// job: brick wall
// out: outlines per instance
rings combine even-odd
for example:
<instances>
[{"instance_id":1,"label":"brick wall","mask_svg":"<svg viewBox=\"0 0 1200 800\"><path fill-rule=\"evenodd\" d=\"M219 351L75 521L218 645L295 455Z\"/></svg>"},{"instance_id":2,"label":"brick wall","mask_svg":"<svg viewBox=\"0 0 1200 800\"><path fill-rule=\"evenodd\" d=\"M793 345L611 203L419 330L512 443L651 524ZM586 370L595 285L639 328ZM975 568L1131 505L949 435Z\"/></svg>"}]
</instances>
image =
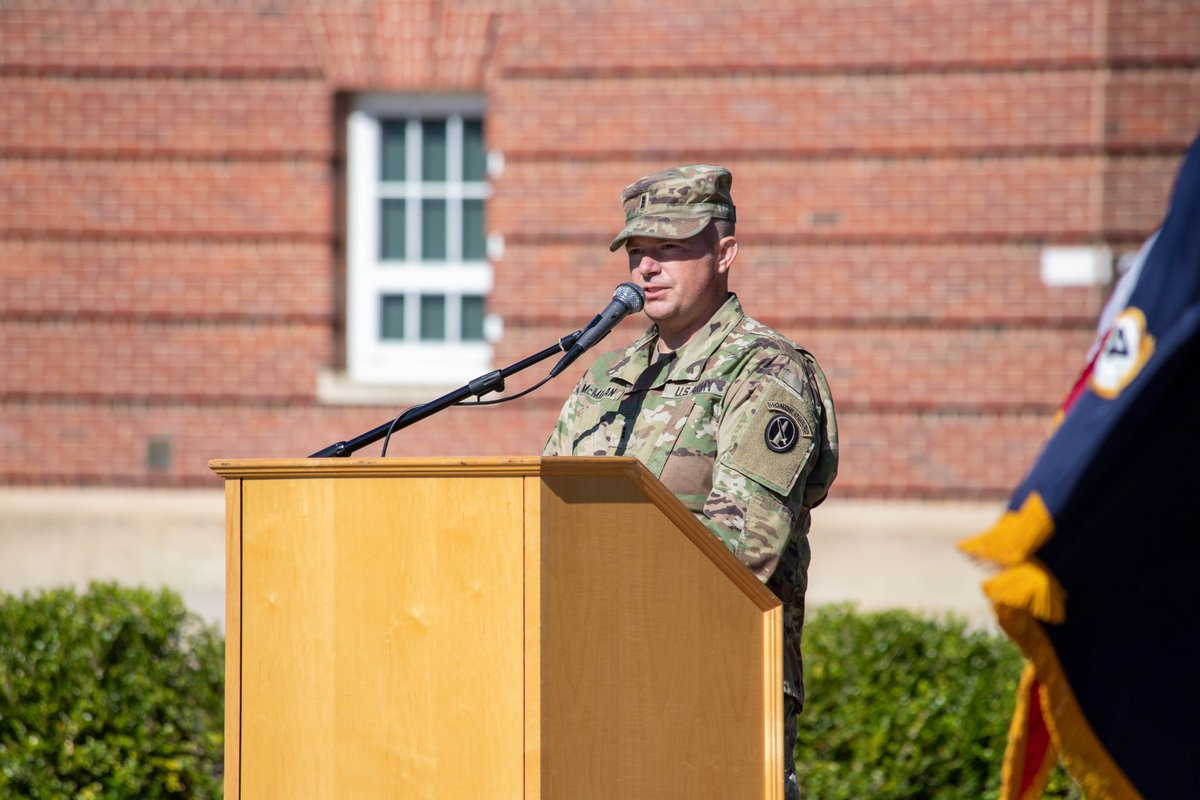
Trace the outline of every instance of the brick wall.
<instances>
[{"instance_id":1,"label":"brick wall","mask_svg":"<svg viewBox=\"0 0 1200 800\"><path fill-rule=\"evenodd\" d=\"M486 224L506 241L489 307L506 322L497 367L541 349L590 318L625 274L623 259L606 251L619 220L618 192L636 177L671 163L707 160L733 168L743 247L732 281L750 312L811 347L829 372L843 428L844 468L835 491L844 496L1002 497L1022 475L1079 366L1107 287L1051 288L1038 275L1045 245L1104 245L1130 250L1159 222L1179 157L1200 128L1200 12L1188 0L933 0L767 3L511 0L302 2L134 2L11 2L0 9L0 481L29 484L218 485L205 466L210 457L298 456L372 428L400 409L388 405L326 406L316 400L317 375L342 363L342 99L357 91L484 92L488 148L505 155ZM489 409L453 409L409 428L388 450L397 455L534 454L539 449L573 377L564 376L529 398ZM610 340L614 346L637 334L629 321ZM536 368L509 381L512 390L536 379Z\"/></svg>"}]
</instances>

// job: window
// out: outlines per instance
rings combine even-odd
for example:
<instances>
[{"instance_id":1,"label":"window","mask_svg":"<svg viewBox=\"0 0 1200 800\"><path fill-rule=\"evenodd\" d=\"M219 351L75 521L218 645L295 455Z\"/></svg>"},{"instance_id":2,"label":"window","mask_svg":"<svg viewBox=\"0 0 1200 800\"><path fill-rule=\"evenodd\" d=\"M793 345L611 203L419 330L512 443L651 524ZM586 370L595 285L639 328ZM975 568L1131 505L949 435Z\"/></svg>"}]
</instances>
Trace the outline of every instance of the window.
<instances>
[{"instance_id":1,"label":"window","mask_svg":"<svg viewBox=\"0 0 1200 800\"><path fill-rule=\"evenodd\" d=\"M486 180L482 101L462 98L364 96L357 100L348 120L348 220L347 363L349 380L363 385L456 386L490 370L491 348L485 337L486 298L492 287L492 268L487 261L483 206L490 193Z\"/></svg>"}]
</instances>

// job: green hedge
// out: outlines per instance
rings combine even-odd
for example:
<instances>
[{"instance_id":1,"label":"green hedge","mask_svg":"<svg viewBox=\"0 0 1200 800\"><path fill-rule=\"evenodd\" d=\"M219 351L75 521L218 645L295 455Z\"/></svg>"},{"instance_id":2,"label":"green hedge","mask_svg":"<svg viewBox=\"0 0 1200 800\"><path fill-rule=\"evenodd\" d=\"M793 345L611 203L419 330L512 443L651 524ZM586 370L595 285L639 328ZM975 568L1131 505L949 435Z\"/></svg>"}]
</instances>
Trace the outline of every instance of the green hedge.
<instances>
[{"instance_id":1,"label":"green hedge","mask_svg":"<svg viewBox=\"0 0 1200 800\"><path fill-rule=\"evenodd\" d=\"M219 631L188 612L178 596L168 591L121 588L111 584L92 584L85 594L66 588L19 596L0 595L0 798L52 799L199 798L220 797L223 750L223 640Z\"/></svg>"},{"instance_id":2,"label":"green hedge","mask_svg":"<svg viewBox=\"0 0 1200 800\"><path fill-rule=\"evenodd\" d=\"M816 608L806 623L804 635L806 705L800 717L796 756L803 797L821 800L977 800L998 796L1001 763L1023 662L1018 650L1001 634L969 629L963 621L951 618L931 619L902 611L858 613L846 605ZM1055 770L1045 798L1080 798L1084 797L1061 770Z\"/></svg>"},{"instance_id":3,"label":"green hedge","mask_svg":"<svg viewBox=\"0 0 1200 800\"><path fill-rule=\"evenodd\" d=\"M201 623L174 594L95 583L83 594L66 588L18 597L0 595L0 798L56 798L220 798L223 734L223 644L218 629ZM978 800L997 796L1002 755L1022 661L1015 648L1001 635L969 629L961 621L928 619L906 612L857 613L846 605L816 608L805 628L807 706L800 718L797 764L804 797L813 800ZM1060 770L1052 778L1047 798L1083 798Z\"/></svg>"}]
</instances>

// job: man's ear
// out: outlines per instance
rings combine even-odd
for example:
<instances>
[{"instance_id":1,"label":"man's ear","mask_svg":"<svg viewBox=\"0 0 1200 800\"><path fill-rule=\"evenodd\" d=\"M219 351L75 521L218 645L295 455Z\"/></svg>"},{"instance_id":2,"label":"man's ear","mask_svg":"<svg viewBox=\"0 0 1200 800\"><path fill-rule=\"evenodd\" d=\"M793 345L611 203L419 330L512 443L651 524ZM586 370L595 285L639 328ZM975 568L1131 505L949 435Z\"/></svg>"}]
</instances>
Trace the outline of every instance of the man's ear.
<instances>
[{"instance_id":1,"label":"man's ear","mask_svg":"<svg viewBox=\"0 0 1200 800\"><path fill-rule=\"evenodd\" d=\"M738 242L735 236L726 236L719 240L717 252L717 273L724 275L728 273L732 264L736 258L739 248Z\"/></svg>"}]
</instances>

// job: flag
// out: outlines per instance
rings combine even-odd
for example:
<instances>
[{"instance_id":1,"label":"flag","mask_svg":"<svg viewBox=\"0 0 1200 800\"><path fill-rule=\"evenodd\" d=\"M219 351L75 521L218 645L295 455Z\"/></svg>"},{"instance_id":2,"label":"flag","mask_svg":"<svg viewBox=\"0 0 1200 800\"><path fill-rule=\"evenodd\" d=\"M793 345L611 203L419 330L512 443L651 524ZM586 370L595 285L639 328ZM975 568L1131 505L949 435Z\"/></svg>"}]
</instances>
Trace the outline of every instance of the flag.
<instances>
[{"instance_id":1,"label":"flag","mask_svg":"<svg viewBox=\"0 0 1200 800\"><path fill-rule=\"evenodd\" d=\"M1004 800L1039 798L1057 754L1090 798L1179 798L1200 796L1200 142L1197 138L1183 161L1162 226L1141 252L1135 274L1120 288L1084 375L1064 405L1055 430L1012 497L1007 511L993 529L959 544L960 550L1001 567L983 586L1001 627L1026 655L1002 778Z\"/></svg>"}]
</instances>

